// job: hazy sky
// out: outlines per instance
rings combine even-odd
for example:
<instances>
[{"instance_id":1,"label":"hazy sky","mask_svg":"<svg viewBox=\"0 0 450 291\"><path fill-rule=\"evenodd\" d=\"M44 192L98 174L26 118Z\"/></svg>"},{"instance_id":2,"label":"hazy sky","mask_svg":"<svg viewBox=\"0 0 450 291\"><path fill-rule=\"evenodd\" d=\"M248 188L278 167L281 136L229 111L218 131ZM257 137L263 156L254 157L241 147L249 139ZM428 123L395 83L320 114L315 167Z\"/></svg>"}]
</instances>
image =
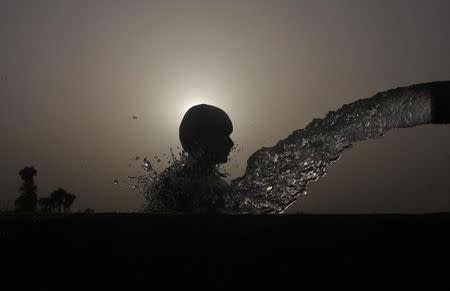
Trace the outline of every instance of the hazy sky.
<instances>
[{"instance_id":1,"label":"hazy sky","mask_svg":"<svg viewBox=\"0 0 450 291\"><path fill-rule=\"evenodd\" d=\"M21 182L17 171L28 164L38 169L36 180L39 196L46 196L57 187L62 187L78 195L74 209L90 207L102 211L137 209L144 201L140 194L120 185L114 185L113 181L140 172L136 163L129 164L136 155L149 157L169 152L167 146L178 147L178 125L187 106L199 103L208 103L226 110L234 124L232 139L244 149L232 155L239 167L228 166L234 176L242 175L248 155L263 146L270 146L312 120L355 100L395 87L438 80L450 80L450 1L242 1L167 1L72 1L0 0L0 123L2 135L0 149L0 201L9 201L12 206ZM428 125L412 129L394 130L381 139L358 144L330 167L327 177L310 184L309 194L290 211L318 212L393 211L450 211L450 126Z\"/></svg>"}]
</instances>

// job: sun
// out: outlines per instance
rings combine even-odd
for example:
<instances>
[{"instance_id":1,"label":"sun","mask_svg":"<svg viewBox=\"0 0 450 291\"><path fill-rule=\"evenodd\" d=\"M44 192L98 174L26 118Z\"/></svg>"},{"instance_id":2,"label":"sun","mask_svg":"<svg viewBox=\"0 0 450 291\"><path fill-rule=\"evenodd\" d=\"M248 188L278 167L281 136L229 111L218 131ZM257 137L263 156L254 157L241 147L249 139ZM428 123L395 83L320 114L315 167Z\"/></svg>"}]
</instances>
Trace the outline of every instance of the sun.
<instances>
[{"instance_id":1,"label":"sun","mask_svg":"<svg viewBox=\"0 0 450 291\"><path fill-rule=\"evenodd\" d=\"M206 98L200 97L196 97L198 98L191 98L186 101L187 102L182 103L182 105L180 109L180 113L181 117L182 118L187 111L192 107L196 105L203 104L211 104L211 100L209 100Z\"/></svg>"},{"instance_id":2,"label":"sun","mask_svg":"<svg viewBox=\"0 0 450 291\"><path fill-rule=\"evenodd\" d=\"M193 94L179 94L177 99L172 100L172 105L176 105L176 110L173 110L173 113L176 113L176 117L171 120L175 121L178 125L182 120L187 111L192 107L198 105L202 104L206 104L215 106L219 107L222 105L219 98L214 94L207 95L203 94L191 93ZM170 104L169 100L166 101ZM173 116L172 114L169 116Z\"/></svg>"}]
</instances>

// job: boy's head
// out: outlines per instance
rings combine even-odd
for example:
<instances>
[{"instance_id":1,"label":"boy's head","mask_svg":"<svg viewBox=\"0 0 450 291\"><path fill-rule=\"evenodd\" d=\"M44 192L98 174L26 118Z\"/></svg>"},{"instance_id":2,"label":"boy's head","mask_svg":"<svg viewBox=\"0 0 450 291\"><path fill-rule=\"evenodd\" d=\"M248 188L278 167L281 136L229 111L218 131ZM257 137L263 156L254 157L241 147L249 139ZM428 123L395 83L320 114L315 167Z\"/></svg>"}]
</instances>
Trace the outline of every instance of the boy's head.
<instances>
[{"instance_id":1,"label":"boy's head","mask_svg":"<svg viewBox=\"0 0 450 291\"><path fill-rule=\"evenodd\" d=\"M217 107L205 104L202 104L191 107L185 114L179 128L179 136L183 149L189 153L194 159L207 161L215 164L224 163L227 161L230 151L234 144L229 136L233 130L232 122L226 113L221 109Z\"/></svg>"}]
</instances>

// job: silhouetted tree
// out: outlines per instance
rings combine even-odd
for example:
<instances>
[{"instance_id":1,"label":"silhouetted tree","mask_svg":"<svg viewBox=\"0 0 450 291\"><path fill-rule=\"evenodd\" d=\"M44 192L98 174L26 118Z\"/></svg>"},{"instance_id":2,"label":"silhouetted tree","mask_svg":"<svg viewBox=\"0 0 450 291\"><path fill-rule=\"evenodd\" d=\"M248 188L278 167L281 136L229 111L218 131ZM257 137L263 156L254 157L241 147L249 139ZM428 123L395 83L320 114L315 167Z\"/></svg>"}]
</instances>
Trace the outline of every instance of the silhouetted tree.
<instances>
[{"instance_id":1,"label":"silhouetted tree","mask_svg":"<svg viewBox=\"0 0 450 291\"><path fill-rule=\"evenodd\" d=\"M38 187L34 183L34 176L36 176L37 172L35 168L31 166L32 167L26 167L22 169L19 173L23 182L20 188L21 194L15 201L16 211L25 212L36 212L37 202L38 198L36 192Z\"/></svg>"},{"instance_id":2,"label":"silhouetted tree","mask_svg":"<svg viewBox=\"0 0 450 291\"><path fill-rule=\"evenodd\" d=\"M53 192L52 193L50 197L53 201L55 203L55 207L57 207L60 213L62 211L63 206L65 212L69 212L71 207L71 206L76 198L75 194L70 193L65 190L61 188L59 188Z\"/></svg>"},{"instance_id":3,"label":"silhouetted tree","mask_svg":"<svg viewBox=\"0 0 450 291\"><path fill-rule=\"evenodd\" d=\"M39 198L39 203L41 207L41 211L44 212L50 213L54 211L57 205L54 200L50 197Z\"/></svg>"},{"instance_id":4,"label":"silhouetted tree","mask_svg":"<svg viewBox=\"0 0 450 291\"><path fill-rule=\"evenodd\" d=\"M54 202L59 212L62 212L62 208L65 195L65 193L67 193L64 189L60 188L58 188L58 189L53 192L52 192L50 197Z\"/></svg>"},{"instance_id":5,"label":"silhouetted tree","mask_svg":"<svg viewBox=\"0 0 450 291\"><path fill-rule=\"evenodd\" d=\"M76 198L76 196L75 195L71 193L67 193L64 198L63 203L65 213L70 212L70 209L73 203Z\"/></svg>"}]
</instances>

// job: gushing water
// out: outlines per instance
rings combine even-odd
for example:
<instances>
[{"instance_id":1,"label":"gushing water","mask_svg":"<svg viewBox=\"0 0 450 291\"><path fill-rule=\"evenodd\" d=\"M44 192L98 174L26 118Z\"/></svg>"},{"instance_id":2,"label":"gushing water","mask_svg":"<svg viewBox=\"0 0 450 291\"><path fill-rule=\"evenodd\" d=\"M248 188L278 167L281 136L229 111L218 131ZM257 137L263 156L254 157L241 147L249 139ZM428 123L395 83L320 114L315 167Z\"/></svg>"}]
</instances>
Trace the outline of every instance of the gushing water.
<instances>
[{"instance_id":1,"label":"gushing water","mask_svg":"<svg viewBox=\"0 0 450 291\"><path fill-rule=\"evenodd\" d=\"M263 147L250 156L244 176L234 179L227 185L227 189L220 193L215 193L224 199L223 207L225 211L239 213L282 213L301 196L307 194L307 184L318 179L326 174L326 168L333 162L339 159L343 151L351 147L354 143L368 139L379 138L389 129L415 126L432 122L432 112L431 104L432 90L425 84L395 89L380 93L371 98L362 99L350 104L345 105L337 111L331 111L322 119L315 119L303 129L296 130L286 138L281 140L274 147ZM183 151L177 158L171 148L172 165L162 172L157 173L148 159L144 159L144 168L148 174L142 176L132 177L135 182L129 185L143 192L148 201L148 211L163 211L156 190L163 180L171 177L176 178L176 173L189 163L189 156ZM213 172L214 179L206 181L207 185L217 183L217 179L223 178L225 174L217 169ZM211 200L207 203L215 203L213 194ZM172 195L178 195L175 189Z\"/></svg>"}]
</instances>

